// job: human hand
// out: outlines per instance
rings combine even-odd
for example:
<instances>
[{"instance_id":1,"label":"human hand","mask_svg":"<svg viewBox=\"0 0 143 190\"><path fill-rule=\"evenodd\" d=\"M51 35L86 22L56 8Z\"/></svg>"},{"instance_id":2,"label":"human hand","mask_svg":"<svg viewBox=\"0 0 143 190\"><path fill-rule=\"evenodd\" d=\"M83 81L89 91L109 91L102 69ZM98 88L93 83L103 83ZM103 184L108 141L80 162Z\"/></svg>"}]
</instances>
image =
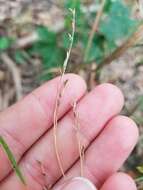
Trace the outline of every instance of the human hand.
<instances>
[{"instance_id":1,"label":"human hand","mask_svg":"<svg viewBox=\"0 0 143 190\"><path fill-rule=\"evenodd\" d=\"M88 178L99 190L136 190L136 186L131 178L125 174L117 172L127 158L137 142L138 136L138 132L136 124L130 119L127 117L119 115L124 103L123 96L118 88L110 84L103 84L98 86L91 92L85 94L86 90L86 86L84 82L79 76L72 74L66 74L63 79L68 79L68 82L65 88L64 93L61 99L58 118L60 119L58 125L58 143L64 170L68 179L72 179L63 184L63 179L56 159L53 140L53 128L52 130L53 115L59 78L50 81L32 93L16 104L4 111L0 115L0 134L6 141L16 158L20 163L20 167L26 179L28 190L44 190L44 188L53 186L53 190L61 189L68 190L74 189L85 190L93 190L93 186L82 178L76 177L80 175L80 171L79 156L75 134L72 107L73 101L78 101L77 108L81 130L80 128L82 141L86 149L84 165L84 177ZM2 148L0 148L0 190L8 190L10 189L19 190L25 189L13 171L12 173L9 161Z\"/></svg>"}]
</instances>

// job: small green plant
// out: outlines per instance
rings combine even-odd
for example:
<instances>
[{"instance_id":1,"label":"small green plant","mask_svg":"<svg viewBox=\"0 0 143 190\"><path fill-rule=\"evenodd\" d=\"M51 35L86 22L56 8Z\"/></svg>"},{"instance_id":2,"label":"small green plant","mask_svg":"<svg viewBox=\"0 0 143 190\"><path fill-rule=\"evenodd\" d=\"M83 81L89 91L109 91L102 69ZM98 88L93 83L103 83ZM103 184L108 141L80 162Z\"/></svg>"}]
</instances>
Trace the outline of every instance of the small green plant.
<instances>
[{"instance_id":1,"label":"small green plant","mask_svg":"<svg viewBox=\"0 0 143 190\"><path fill-rule=\"evenodd\" d=\"M65 11L70 8L74 8L76 11L76 24L75 39L73 43L73 47L76 48L78 47L80 53L83 58L79 64L89 64L93 62L100 64L104 58L108 55L118 47L119 41L122 41L129 37L136 29L139 24L139 22L131 17L131 8L126 5L123 1L115 0L117 1L107 0L106 2L103 11L100 23L97 31L94 35L92 42L91 47L86 60L84 60L85 53L94 20L97 15L97 11L87 13L84 9L84 3L80 0L68 0L70 1L65 1L64 5ZM29 50L30 55L36 54L40 55L43 61L43 65L45 69L50 69L54 67L60 67L62 64L66 55L67 50L70 42L67 36L64 32L57 34L49 30L44 27L39 26L37 29L40 39L40 40L32 45ZM65 26L64 31L70 31L71 22L71 18L68 13L65 17ZM96 4L100 6L100 0Z\"/></svg>"},{"instance_id":2,"label":"small green plant","mask_svg":"<svg viewBox=\"0 0 143 190\"><path fill-rule=\"evenodd\" d=\"M136 29L138 25L137 21L131 18L131 9L125 4L121 1L118 0L114 1L110 0L106 0L106 1L102 15L102 17L97 31L95 34L93 39L91 48L87 58L86 63L90 63L94 61L99 64L104 58L106 56L118 47L119 39L120 41L124 39L125 39L131 35ZM96 16L97 16L97 11L93 12L89 12L88 14L83 11L82 1L78 0L78 1L71 0L66 3L66 7L71 6L75 7L77 11L77 27L76 36L77 36L76 40L76 44L80 44L81 48L81 51L84 57L85 50L86 45L87 46L89 36L92 29L92 25ZM68 25L68 18L66 18L66 28ZM100 7L100 1L97 1L96 5L97 3Z\"/></svg>"},{"instance_id":3,"label":"small green plant","mask_svg":"<svg viewBox=\"0 0 143 190\"><path fill-rule=\"evenodd\" d=\"M91 47L86 59L84 59L85 55L87 46L92 29L94 21L98 13L98 9L96 7L94 11L88 11L82 0L69 0L64 2L63 6L65 14L64 23L64 31L56 33L52 31L48 28L44 26L35 26L35 31L39 36L38 40L34 42L29 46L23 49L12 48L14 43L15 43L16 39L12 37L0 37L0 51L12 50L14 56L13 57L16 62L22 64L28 59L27 56L29 57L37 56L41 59L43 66L44 71L52 69L61 67L64 61L70 42L70 41L67 35L67 31L70 32L71 23L71 19L70 15L66 13L69 8L76 9L76 24L75 39L73 43L73 47L79 49L79 56L83 58L81 59L79 64L89 64L95 62L99 65L104 59L108 55L116 49L122 41L129 37L136 29L140 22L132 18L131 13L131 7L127 6L124 2L124 0L106 0L98 28L94 35L91 43ZM42 80L46 80L50 78L50 75L42 75ZM101 4L101 0L96 0L96 5L98 8ZM49 73L48 71L44 73Z\"/></svg>"}]
</instances>

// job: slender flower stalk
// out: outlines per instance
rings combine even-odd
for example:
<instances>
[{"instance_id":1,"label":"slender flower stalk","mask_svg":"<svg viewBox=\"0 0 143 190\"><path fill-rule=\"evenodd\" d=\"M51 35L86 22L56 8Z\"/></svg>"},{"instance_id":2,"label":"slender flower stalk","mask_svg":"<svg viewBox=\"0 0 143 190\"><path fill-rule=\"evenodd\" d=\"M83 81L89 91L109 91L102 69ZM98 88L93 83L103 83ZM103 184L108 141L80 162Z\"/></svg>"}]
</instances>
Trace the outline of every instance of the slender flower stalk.
<instances>
[{"instance_id":1,"label":"slender flower stalk","mask_svg":"<svg viewBox=\"0 0 143 190\"><path fill-rule=\"evenodd\" d=\"M58 142L57 134L58 120L59 107L61 102L61 99L63 95L63 92L68 81L64 81L64 75L65 75L68 64L68 63L70 56L73 44L75 32L75 9L70 9L70 10L72 14L72 34L70 34L68 35L70 40L70 44L69 49L67 52L67 55L63 65L61 75L58 86L56 99L55 103L54 116L53 120L54 118L53 124L54 122L53 132L54 140L54 144L56 156L60 171L65 179L65 175L61 158L59 151Z\"/></svg>"}]
</instances>

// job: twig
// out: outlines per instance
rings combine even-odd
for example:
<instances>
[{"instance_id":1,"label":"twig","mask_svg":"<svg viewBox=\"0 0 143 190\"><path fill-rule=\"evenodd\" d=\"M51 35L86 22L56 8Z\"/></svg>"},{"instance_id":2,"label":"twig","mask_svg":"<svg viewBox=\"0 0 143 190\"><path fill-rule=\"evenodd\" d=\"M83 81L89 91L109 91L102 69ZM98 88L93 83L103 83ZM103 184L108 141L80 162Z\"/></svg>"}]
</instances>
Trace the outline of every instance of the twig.
<instances>
[{"instance_id":1,"label":"twig","mask_svg":"<svg viewBox=\"0 0 143 190\"><path fill-rule=\"evenodd\" d=\"M57 133L58 121L58 113L61 100L61 99L63 92L64 89L66 84L67 84L67 81L68 80L64 81L64 77L66 70L69 59L71 52L73 44L74 37L75 31L75 8L74 10L70 9L70 12L71 10L73 16L72 27L72 34L69 34L70 42L70 46L68 51L67 54L66 58L64 62L61 75L60 80L58 85L57 94L55 105L54 114L54 125L53 129L54 128L53 132L54 138L54 143L55 151L59 167L62 174L65 179L65 175L62 162L60 157L58 145Z\"/></svg>"},{"instance_id":2,"label":"twig","mask_svg":"<svg viewBox=\"0 0 143 190\"><path fill-rule=\"evenodd\" d=\"M101 19L104 7L106 0L102 0L100 9L99 10L97 13L97 15L96 15L94 23L89 37L86 49L85 51L84 62L86 62L91 48L94 36L98 29L99 24Z\"/></svg>"},{"instance_id":3,"label":"twig","mask_svg":"<svg viewBox=\"0 0 143 190\"><path fill-rule=\"evenodd\" d=\"M31 33L31 34L17 40L12 46L12 48L17 49L25 48L26 47L30 45L39 40L39 37L37 32L35 32Z\"/></svg>"},{"instance_id":4,"label":"twig","mask_svg":"<svg viewBox=\"0 0 143 190\"><path fill-rule=\"evenodd\" d=\"M1 60L5 63L12 75L16 91L16 96L17 100L21 99L22 97L22 85L20 73L16 65L13 60L9 57L7 53L1 53L0 58L1 56Z\"/></svg>"},{"instance_id":5,"label":"twig","mask_svg":"<svg viewBox=\"0 0 143 190\"><path fill-rule=\"evenodd\" d=\"M133 33L129 39L128 39L119 47L110 55L103 60L97 67L96 70L98 70L102 68L105 64L109 64L114 60L118 58L123 54L131 47L135 45L142 39L143 39L143 34L142 36L143 30L143 25L140 25L137 30L137 31Z\"/></svg>"},{"instance_id":6,"label":"twig","mask_svg":"<svg viewBox=\"0 0 143 190\"><path fill-rule=\"evenodd\" d=\"M10 101L12 98L13 96L14 98L15 93L15 89L11 88L10 90L9 86L6 86L5 90L4 88L5 93L4 93L2 101L2 105L1 109L3 110L7 108L9 105Z\"/></svg>"},{"instance_id":7,"label":"twig","mask_svg":"<svg viewBox=\"0 0 143 190\"><path fill-rule=\"evenodd\" d=\"M80 129L79 118L77 111L77 103L75 102L74 101L73 110L74 117L76 129L76 135L78 146L80 161L80 174L83 178L84 174L83 168L84 158L84 147L81 142L79 133Z\"/></svg>"}]
</instances>

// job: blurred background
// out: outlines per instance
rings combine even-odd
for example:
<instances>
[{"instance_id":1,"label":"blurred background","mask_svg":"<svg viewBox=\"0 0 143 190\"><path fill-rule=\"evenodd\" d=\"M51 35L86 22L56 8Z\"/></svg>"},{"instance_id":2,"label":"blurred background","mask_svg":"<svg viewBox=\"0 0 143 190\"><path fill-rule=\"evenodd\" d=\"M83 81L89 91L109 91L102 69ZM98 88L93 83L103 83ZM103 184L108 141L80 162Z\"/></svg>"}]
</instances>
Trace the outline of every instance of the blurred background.
<instances>
[{"instance_id":1,"label":"blurred background","mask_svg":"<svg viewBox=\"0 0 143 190\"><path fill-rule=\"evenodd\" d=\"M137 146L128 160L122 169L136 179L139 189L143 189L143 109L143 0L39 0L0 0L0 110L3 110L17 101L37 87L46 81L60 74L60 69L63 64L70 42L68 35L72 30L71 24L72 18L69 8L76 8L76 29L73 47L67 70L81 75L86 81L88 85L88 90L91 90L97 84L105 82L109 82L114 84L121 88L125 97L125 105L123 111L124 114L134 119L138 124L140 132L140 138Z\"/></svg>"}]
</instances>

